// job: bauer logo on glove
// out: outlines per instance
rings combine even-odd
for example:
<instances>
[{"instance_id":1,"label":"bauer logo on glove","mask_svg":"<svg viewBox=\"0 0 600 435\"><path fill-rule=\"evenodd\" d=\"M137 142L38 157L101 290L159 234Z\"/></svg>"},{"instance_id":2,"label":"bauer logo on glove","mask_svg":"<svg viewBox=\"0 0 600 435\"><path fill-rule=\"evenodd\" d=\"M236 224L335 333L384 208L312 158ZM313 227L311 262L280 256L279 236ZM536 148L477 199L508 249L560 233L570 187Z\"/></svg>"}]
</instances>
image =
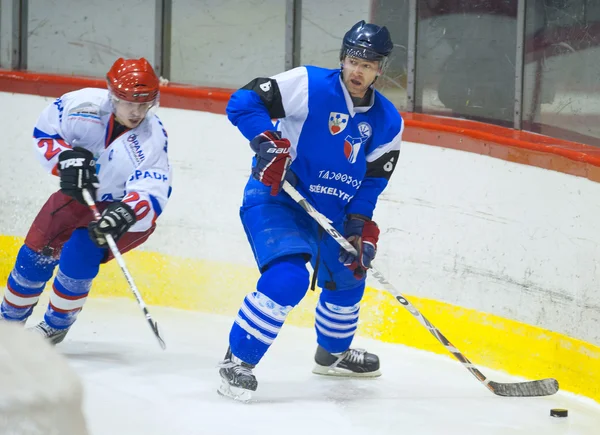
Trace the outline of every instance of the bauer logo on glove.
<instances>
[{"instance_id":1,"label":"bauer logo on glove","mask_svg":"<svg viewBox=\"0 0 600 435\"><path fill-rule=\"evenodd\" d=\"M277 131L265 131L254 138L249 144L256 154L255 163L252 169L252 173L253 177L261 182L266 186L271 187L271 195L276 196L280 190L291 162L291 158L289 154L291 145L288 139L281 137L281 133Z\"/></svg>"}]
</instances>

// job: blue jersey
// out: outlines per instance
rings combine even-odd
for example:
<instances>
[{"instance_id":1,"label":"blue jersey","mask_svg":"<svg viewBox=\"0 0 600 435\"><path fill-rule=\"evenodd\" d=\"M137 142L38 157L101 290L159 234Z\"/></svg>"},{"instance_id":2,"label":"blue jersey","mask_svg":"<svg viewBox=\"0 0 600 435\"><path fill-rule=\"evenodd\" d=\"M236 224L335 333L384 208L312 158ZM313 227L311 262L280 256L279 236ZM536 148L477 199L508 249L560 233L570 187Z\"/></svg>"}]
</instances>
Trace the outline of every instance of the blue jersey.
<instances>
[{"instance_id":1,"label":"blue jersey","mask_svg":"<svg viewBox=\"0 0 600 435\"><path fill-rule=\"evenodd\" d=\"M277 129L291 142L292 170L298 178L297 188L311 203L314 207L333 221L337 221L346 214L356 213L372 218L378 197L385 188L398 160L404 121L393 104L374 89L368 106L354 107L351 97L343 84L340 71L308 66L293 69L269 78L257 78L233 94L226 109L229 119L250 140L263 131ZM275 129L272 120L277 120Z\"/></svg>"}]
</instances>

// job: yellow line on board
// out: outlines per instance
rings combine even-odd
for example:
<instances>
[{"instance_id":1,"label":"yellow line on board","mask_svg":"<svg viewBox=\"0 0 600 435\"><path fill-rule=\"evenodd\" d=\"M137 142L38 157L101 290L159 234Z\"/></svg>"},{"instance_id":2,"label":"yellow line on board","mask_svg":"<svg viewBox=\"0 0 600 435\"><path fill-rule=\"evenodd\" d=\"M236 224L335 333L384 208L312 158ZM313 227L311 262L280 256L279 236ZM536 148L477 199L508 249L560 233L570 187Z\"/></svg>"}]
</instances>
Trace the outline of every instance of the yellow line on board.
<instances>
[{"instance_id":1,"label":"yellow line on board","mask_svg":"<svg viewBox=\"0 0 600 435\"><path fill-rule=\"evenodd\" d=\"M553 377L558 379L562 389L600 401L600 347L567 336L530 325L433 300L407 295L413 304L459 349L475 364L530 379ZM137 250L124 255L140 291L148 304L227 315L233 319L244 296L254 290L258 272L255 268L206 260L181 258ZM359 335L387 342L400 344L449 356L444 347L386 292L368 287L361 311ZM95 280L90 297L132 297L123 276L116 263L112 262L101 268L100 276ZM4 286L23 238L0 236L0 286ZM290 315L289 324L312 328L318 292L309 291L307 296Z\"/></svg>"}]
</instances>

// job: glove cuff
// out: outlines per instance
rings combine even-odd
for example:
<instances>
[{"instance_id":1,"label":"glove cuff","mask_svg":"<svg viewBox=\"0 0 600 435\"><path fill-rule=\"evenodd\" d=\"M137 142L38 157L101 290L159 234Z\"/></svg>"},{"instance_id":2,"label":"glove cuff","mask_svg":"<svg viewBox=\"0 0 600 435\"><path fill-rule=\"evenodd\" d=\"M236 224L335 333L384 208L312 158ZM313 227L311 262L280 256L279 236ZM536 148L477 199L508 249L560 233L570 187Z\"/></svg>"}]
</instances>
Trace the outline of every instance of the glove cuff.
<instances>
[{"instance_id":1,"label":"glove cuff","mask_svg":"<svg viewBox=\"0 0 600 435\"><path fill-rule=\"evenodd\" d=\"M268 130L261 133L255 137L250 141L250 146L252 150L257 154L260 150L262 143L267 143L282 140L282 133L279 131L272 130Z\"/></svg>"},{"instance_id":2,"label":"glove cuff","mask_svg":"<svg viewBox=\"0 0 600 435\"><path fill-rule=\"evenodd\" d=\"M365 223L363 228L362 237L364 243L371 243L377 250L377 245L380 233L378 226L374 221L370 220Z\"/></svg>"},{"instance_id":3,"label":"glove cuff","mask_svg":"<svg viewBox=\"0 0 600 435\"><path fill-rule=\"evenodd\" d=\"M364 215L360 214L348 214L347 216L347 220L356 219L361 220L365 222L371 221L371 219Z\"/></svg>"},{"instance_id":4,"label":"glove cuff","mask_svg":"<svg viewBox=\"0 0 600 435\"><path fill-rule=\"evenodd\" d=\"M119 205L114 208L122 207L128 215L127 217L124 213L120 213L130 227L134 225L137 221L137 217L133 208L126 203L122 202L114 203Z\"/></svg>"}]
</instances>

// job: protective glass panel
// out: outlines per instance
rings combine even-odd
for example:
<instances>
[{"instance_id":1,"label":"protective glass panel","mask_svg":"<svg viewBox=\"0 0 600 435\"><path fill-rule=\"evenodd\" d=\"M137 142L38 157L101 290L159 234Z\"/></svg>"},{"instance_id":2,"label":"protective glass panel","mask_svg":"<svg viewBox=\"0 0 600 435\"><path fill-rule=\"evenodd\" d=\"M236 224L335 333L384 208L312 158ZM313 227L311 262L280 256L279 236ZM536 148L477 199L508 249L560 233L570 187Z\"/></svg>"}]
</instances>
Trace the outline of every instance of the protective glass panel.
<instances>
[{"instance_id":1,"label":"protective glass panel","mask_svg":"<svg viewBox=\"0 0 600 435\"><path fill-rule=\"evenodd\" d=\"M392 101L399 110L405 110L407 106L407 94L406 90L407 84L408 37L409 0L374 0L372 3L372 19L374 23L387 26L394 42L394 48L384 75L379 78L376 84L376 88Z\"/></svg>"},{"instance_id":2,"label":"protective glass panel","mask_svg":"<svg viewBox=\"0 0 600 435\"><path fill-rule=\"evenodd\" d=\"M121 0L104 0L100 2L89 2L78 0L29 0L28 13L27 69L33 71L104 77L116 59L120 57L144 57L154 65L155 9L155 0L137 0L133 14L131 7Z\"/></svg>"},{"instance_id":3,"label":"protective glass panel","mask_svg":"<svg viewBox=\"0 0 600 435\"><path fill-rule=\"evenodd\" d=\"M344 34L358 21L363 20L388 27L395 46L384 75L377 80L376 87L400 109L406 106L406 71L408 28L408 0L333 0L325 2L321 0L302 0L301 54L301 64L315 65L327 68L340 68L339 55Z\"/></svg>"},{"instance_id":4,"label":"protective glass panel","mask_svg":"<svg viewBox=\"0 0 600 435\"><path fill-rule=\"evenodd\" d=\"M285 66L285 16L286 2L279 0L242 1L236 0L173 0L172 8L171 47L171 81L204 86L232 88L239 88L256 77L266 77L282 72Z\"/></svg>"},{"instance_id":5,"label":"protective glass panel","mask_svg":"<svg viewBox=\"0 0 600 435\"><path fill-rule=\"evenodd\" d=\"M436 0L418 0L418 39L417 46L415 111L470 119L502 125L513 126L514 118L517 0Z\"/></svg>"},{"instance_id":6,"label":"protective glass panel","mask_svg":"<svg viewBox=\"0 0 600 435\"><path fill-rule=\"evenodd\" d=\"M528 0L526 26L523 128L546 135L600 146L600 0Z\"/></svg>"}]
</instances>

